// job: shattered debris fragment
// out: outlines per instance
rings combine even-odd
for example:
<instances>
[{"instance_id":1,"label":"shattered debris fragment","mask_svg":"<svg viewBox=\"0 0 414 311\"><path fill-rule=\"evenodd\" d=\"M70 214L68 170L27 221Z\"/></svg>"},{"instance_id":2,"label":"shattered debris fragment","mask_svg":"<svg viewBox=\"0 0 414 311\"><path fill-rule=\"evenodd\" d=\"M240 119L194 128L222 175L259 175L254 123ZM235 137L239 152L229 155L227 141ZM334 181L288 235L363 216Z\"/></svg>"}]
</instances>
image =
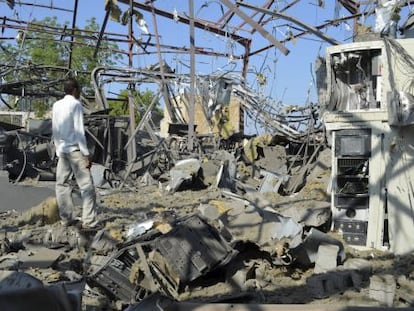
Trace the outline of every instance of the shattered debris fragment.
<instances>
[{"instance_id":1,"label":"shattered debris fragment","mask_svg":"<svg viewBox=\"0 0 414 311\"><path fill-rule=\"evenodd\" d=\"M124 310L269 309L291 308L337 310L360 305L372 309L414 306L414 256L412 165L413 153L414 61L412 13L397 34L397 26L409 2L385 1L367 4L362 1L337 1L334 19L314 27L282 12L305 3L297 0L282 8L282 1L265 1L258 7L239 1L217 1L223 11L214 23L201 18L213 3L203 3L194 16L180 5L172 11L162 9L162 1L105 1L103 27L82 29L76 23L77 7L70 9L36 3L5 2L7 10L13 9L13 16L2 17L0 45L0 196L0 310ZM73 191L73 223L61 223L54 193L57 160L52 140L49 103L64 93L57 87L62 79L75 75L85 84L81 93L87 141L93 163L91 169L99 207L100 230L82 230L77 219L81 192L73 177L68 183ZM309 88L305 104L288 103L274 97L272 75L285 78L277 69L268 67L271 53L261 54L274 46L286 54L288 43L313 35L331 45L317 59L317 102ZM20 20L18 13L22 5L73 13L73 25ZM158 16L196 31L189 36L180 36L180 46L167 44L169 37L158 33ZM349 18L354 20L353 42L343 44L328 36L330 26L346 25ZM128 26L128 35L109 32L109 18ZM218 46L201 47L200 34L205 38L225 40L225 50ZM270 26L288 35L281 43L268 31ZM366 22L376 9L375 32ZM266 47L259 46L254 33L272 44ZM141 68L133 63L138 54L142 63L153 64ZM214 71L202 74L199 66L214 67ZM318 1L318 11L332 4L326 1ZM260 68L253 59L257 55L262 59ZM139 35L133 35L133 27L140 27ZM339 18L340 9L350 14ZM59 63L48 56L55 52ZM40 54L49 57L47 66Z\"/></svg>"}]
</instances>

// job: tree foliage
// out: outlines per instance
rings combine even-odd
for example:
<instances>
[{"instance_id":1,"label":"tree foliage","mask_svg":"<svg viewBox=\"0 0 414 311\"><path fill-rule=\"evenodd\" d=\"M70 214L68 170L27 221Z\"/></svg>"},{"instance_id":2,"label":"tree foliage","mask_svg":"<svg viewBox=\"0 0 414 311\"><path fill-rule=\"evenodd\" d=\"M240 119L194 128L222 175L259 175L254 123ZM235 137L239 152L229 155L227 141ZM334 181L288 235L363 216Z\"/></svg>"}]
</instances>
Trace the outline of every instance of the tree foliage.
<instances>
[{"instance_id":1,"label":"tree foliage","mask_svg":"<svg viewBox=\"0 0 414 311\"><path fill-rule=\"evenodd\" d=\"M136 123L140 121L142 117L149 107L154 99L155 95L151 90L147 89L145 92L141 92L134 90L133 92L134 100L137 106L135 111L135 117ZM118 95L119 100L112 100L108 102L110 109L111 107L110 115L129 115L128 96L129 90L121 90ZM159 102L156 102L152 111L152 119L157 120L161 119L163 114L162 110L159 106Z\"/></svg>"},{"instance_id":2,"label":"tree foliage","mask_svg":"<svg viewBox=\"0 0 414 311\"><path fill-rule=\"evenodd\" d=\"M94 56L97 40L93 32L98 32L100 27L95 18L87 20L87 25L82 29L75 29L72 43L72 35L70 31L65 31L63 35L58 36L45 29L43 25L59 29L66 29L68 22L62 25L58 23L56 17L47 17L40 22L34 21L29 27L26 35L28 38L24 54L26 58L35 64L69 67L70 54L72 50L72 56L71 69L78 74L79 78L84 84L88 84L90 80L90 73L92 69L98 66L107 66L114 65L121 57L120 53L113 52L118 49L117 45L103 40L95 58Z\"/></svg>"},{"instance_id":3,"label":"tree foliage","mask_svg":"<svg viewBox=\"0 0 414 311\"><path fill-rule=\"evenodd\" d=\"M90 82L90 73L96 66L112 66L121 58L121 54L117 53L119 47L114 43L102 40L96 58L94 55L97 43L96 33L101 29L95 18L87 20L87 25L82 29L75 29L72 42L72 32L69 28L69 23L59 24L57 17L47 17L39 21L35 20L28 24L24 31L20 30L16 36L16 42L0 45L0 56L0 78L8 82L30 81L25 86L26 90L33 88L32 95L32 106L38 115L42 114L51 103L52 99L45 99L45 94L49 94L51 90L61 91L61 81L69 74L75 75L82 86L88 86ZM69 65L70 55L72 56L70 70Z\"/></svg>"}]
</instances>

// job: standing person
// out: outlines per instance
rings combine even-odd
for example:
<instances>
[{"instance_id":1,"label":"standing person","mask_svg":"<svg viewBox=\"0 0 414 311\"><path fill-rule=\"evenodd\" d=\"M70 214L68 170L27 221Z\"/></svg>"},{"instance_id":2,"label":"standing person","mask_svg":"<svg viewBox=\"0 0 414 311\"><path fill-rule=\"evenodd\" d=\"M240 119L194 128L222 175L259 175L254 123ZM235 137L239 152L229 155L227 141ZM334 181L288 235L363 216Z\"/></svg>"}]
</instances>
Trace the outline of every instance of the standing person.
<instances>
[{"instance_id":1,"label":"standing person","mask_svg":"<svg viewBox=\"0 0 414 311\"><path fill-rule=\"evenodd\" d=\"M56 174L56 196L60 214L63 224L68 224L73 221L72 216L72 212L74 208L72 197L72 188L70 184L70 180L73 174L80 189L82 201L82 227L94 229L98 227L97 214L96 195L91 173L90 168L92 163L86 141L83 119L83 113L82 106L79 100L80 94L80 86L76 79L72 78L68 78L64 83L64 87L65 97L54 103L52 113L52 133L58 159Z\"/></svg>"}]
</instances>

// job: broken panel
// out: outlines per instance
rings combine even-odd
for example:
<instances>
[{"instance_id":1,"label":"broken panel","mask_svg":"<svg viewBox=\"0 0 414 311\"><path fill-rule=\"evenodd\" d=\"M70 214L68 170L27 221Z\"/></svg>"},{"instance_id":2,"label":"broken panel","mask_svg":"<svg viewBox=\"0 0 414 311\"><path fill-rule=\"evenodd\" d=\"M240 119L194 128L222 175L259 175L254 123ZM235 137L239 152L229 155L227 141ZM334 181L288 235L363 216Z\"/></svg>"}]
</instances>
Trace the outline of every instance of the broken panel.
<instances>
[{"instance_id":1,"label":"broken panel","mask_svg":"<svg viewBox=\"0 0 414 311\"><path fill-rule=\"evenodd\" d=\"M155 291L159 291L175 299L181 285L185 285L199 277L206 274L215 268L226 263L237 253L223 238L214 227L210 225L197 215L192 215L177 222L171 231L163 235L159 236L156 230L141 236L120 250L92 273L90 278L93 283L104 289L110 296L125 302L139 301ZM157 237L143 243L137 242L153 237Z\"/></svg>"},{"instance_id":2,"label":"broken panel","mask_svg":"<svg viewBox=\"0 0 414 311\"><path fill-rule=\"evenodd\" d=\"M344 240L353 245L365 245L367 240L368 218L370 191L369 193L369 162L371 155L371 129L343 129L335 132L335 148L334 171L336 184L333 196L333 228L342 232Z\"/></svg>"},{"instance_id":3,"label":"broken panel","mask_svg":"<svg viewBox=\"0 0 414 311\"><path fill-rule=\"evenodd\" d=\"M155 245L157 250L165 259L168 263L172 271L178 276L180 284L185 284L212 270L216 266L224 264L233 256L235 252L219 234L215 228L207 224L203 219L196 215L193 215L181 222L174 230L159 238ZM167 271L162 271L162 267L158 267L162 273L167 273Z\"/></svg>"},{"instance_id":4,"label":"broken panel","mask_svg":"<svg viewBox=\"0 0 414 311\"><path fill-rule=\"evenodd\" d=\"M140 296L146 296L147 292L138 286L131 283L130 276L133 263L138 259L127 251L129 250L123 250L108 260L108 261L103 267L93 274L91 276L91 280L96 284L105 289L110 296L119 300L127 302L135 301L139 300Z\"/></svg>"},{"instance_id":5,"label":"broken panel","mask_svg":"<svg viewBox=\"0 0 414 311\"><path fill-rule=\"evenodd\" d=\"M334 53L330 55L331 69L331 95L329 101L330 110L343 111L351 111L381 109L382 74L381 49L362 49L346 52Z\"/></svg>"},{"instance_id":6,"label":"broken panel","mask_svg":"<svg viewBox=\"0 0 414 311\"><path fill-rule=\"evenodd\" d=\"M136 284L137 275L140 272L135 268L140 258L136 245L141 241L153 238L159 233L155 231L150 231L147 233L142 235L136 239L126 244L111 256L101 259L97 259L96 267L90 273L89 280L94 284L104 289L107 294L111 297L124 302L133 302L141 300L151 293L149 290L141 286Z\"/></svg>"}]
</instances>

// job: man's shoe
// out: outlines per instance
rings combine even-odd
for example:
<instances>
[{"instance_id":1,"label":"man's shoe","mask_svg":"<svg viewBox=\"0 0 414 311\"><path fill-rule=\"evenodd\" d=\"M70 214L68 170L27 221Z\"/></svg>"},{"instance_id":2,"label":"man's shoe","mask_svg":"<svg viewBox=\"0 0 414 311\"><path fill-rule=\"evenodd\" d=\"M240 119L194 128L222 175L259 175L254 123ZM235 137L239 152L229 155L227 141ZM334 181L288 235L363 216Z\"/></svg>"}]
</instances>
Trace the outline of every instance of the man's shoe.
<instances>
[{"instance_id":1,"label":"man's shoe","mask_svg":"<svg viewBox=\"0 0 414 311\"><path fill-rule=\"evenodd\" d=\"M73 226L77 226L80 222L80 220L78 219L62 219L60 222L61 225L66 227Z\"/></svg>"},{"instance_id":2,"label":"man's shoe","mask_svg":"<svg viewBox=\"0 0 414 311\"><path fill-rule=\"evenodd\" d=\"M93 226L82 224L80 229L83 231L98 231L104 228L104 225L101 223L99 223Z\"/></svg>"}]
</instances>

